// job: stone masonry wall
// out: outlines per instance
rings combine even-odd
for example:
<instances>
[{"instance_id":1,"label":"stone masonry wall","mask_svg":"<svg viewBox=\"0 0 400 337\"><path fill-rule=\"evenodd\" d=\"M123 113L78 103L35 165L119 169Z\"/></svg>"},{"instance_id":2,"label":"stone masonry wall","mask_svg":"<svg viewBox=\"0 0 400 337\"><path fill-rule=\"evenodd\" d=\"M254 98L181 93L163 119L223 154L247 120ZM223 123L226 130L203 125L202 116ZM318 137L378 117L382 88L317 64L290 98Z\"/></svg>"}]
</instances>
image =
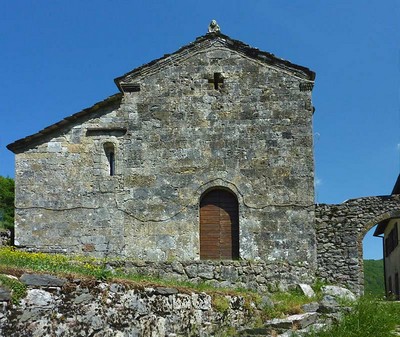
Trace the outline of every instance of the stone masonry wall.
<instances>
[{"instance_id":1,"label":"stone masonry wall","mask_svg":"<svg viewBox=\"0 0 400 337\"><path fill-rule=\"evenodd\" d=\"M321 204L316 206L317 259L318 267L316 276L331 283L345 286L357 294L362 294L364 289L362 241L366 233L374 226L378 223L384 220L400 216L400 195L395 195L391 196L370 197L348 200L342 204L332 205Z\"/></svg>"},{"instance_id":2,"label":"stone masonry wall","mask_svg":"<svg viewBox=\"0 0 400 337\"><path fill-rule=\"evenodd\" d=\"M209 294L183 291L174 288L156 287L135 288L132 284L116 283L109 284L93 281L63 279L48 275L33 275L25 274L20 278L28 287L27 294L18 305L12 304L8 299L6 291L0 287L0 335L17 337L30 336L65 336L120 337L129 336L133 337L146 336L161 337L172 336L202 336L223 335L224 331L243 327L254 324L256 306L252 303L246 303L243 297L231 296L223 297L221 304L213 305L213 299Z\"/></svg>"},{"instance_id":3,"label":"stone masonry wall","mask_svg":"<svg viewBox=\"0 0 400 337\"><path fill-rule=\"evenodd\" d=\"M112 270L116 268L122 269L125 273L129 273L154 277L164 279L170 279L180 281L188 281L192 283L203 283L208 284L214 287L247 289L261 293L266 293L280 290L283 291L294 288L295 285L301 283L312 284L314 280L314 275L310 273L309 267L307 263L302 264L276 263L241 261L199 261L181 262L177 261L171 262L150 262L140 261L125 260L121 261L111 261L106 265Z\"/></svg>"},{"instance_id":4,"label":"stone masonry wall","mask_svg":"<svg viewBox=\"0 0 400 337\"><path fill-rule=\"evenodd\" d=\"M239 203L240 258L251 261L262 261L300 265L307 264L312 275L316 265L314 210L311 91L299 89L305 80L290 72L270 66L228 48L219 40L186 54L182 53L177 60L172 56L125 79L139 85L140 91L125 93L99 108L95 108L90 116L63 129L27 150L16 154L16 244L27 249L108 256L131 257L146 261L191 261L199 259L199 203L203 194L212 188L227 188L236 195ZM114 146L116 163L114 176L110 176L105 146ZM211 82L216 73L222 74L224 82L217 90Z\"/></svg>"}]
</instances>

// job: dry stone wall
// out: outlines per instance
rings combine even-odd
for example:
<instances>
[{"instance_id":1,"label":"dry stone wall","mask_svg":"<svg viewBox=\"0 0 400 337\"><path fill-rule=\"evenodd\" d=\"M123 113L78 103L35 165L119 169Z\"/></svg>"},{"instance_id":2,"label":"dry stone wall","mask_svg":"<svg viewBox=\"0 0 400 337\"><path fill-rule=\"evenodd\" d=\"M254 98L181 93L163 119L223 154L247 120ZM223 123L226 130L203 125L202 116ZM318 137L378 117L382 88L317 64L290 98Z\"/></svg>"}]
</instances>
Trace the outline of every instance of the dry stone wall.
<instances>
[{"instance_id":1,"label":"dry stone wall","mask_svg":"<svg viewBox=\"0 0 400 337\"><path fill-rule=\"evenodd\" d=\"M244 298L235 296L225 296L218 305L213 305L212 297L204 293L182 292L175 288L151 287L136 289L127 284L117 283L108 284L94 281L70 280L44 275L24 275L21 279L28 287L27 294L17 306L0 294L0 336L24 337L29 336L81 336L104 337L175 336L210 336L223 333L223 331L253 325L255 306L245 302Z\"/></svg>"},{"instance_id":2,"label":"dry stone wall","mask_svg":"<svg viewBox=\"0 0 400 337\"><path fill-rule=\"evenodd\" d=\"M55 336L130 337L150 336L154 337L227 336L303 336L306 332L322 330L337 320L351 308L342 308L339 303L343 298L348 302L357 299L349 290L333 286L322 287L322 301L314 302L315 294L309 285L299 285L310 299L309 303L302 305L300 309L305 313L266 320L266 308L272 309L276 304L269 297L264 295L256 300L250 297L235 296L231 295L198 293L175 288L155 286L140 286L124 281L116 283L108 283L92 280L68 279L46 274L29 274L25 273L18 280L27 286L27 291L18 304L12 303L10 290L0 284L0 336L31 337Z\"/></svg>"},{"instance_id":3,"label":"dry stone wall","mask_svg":"<svg viewBox=\"0 0 400 337\"><path fill-rule=\"evenodd\" d=\"M363 252L362 241L366 233L374 226L381 221L400 216L400 195L393 195L391 196L368 197L349 200L341 204L333 205L321 204L316 206L317 259L318 263L317 276L331 283L343 285L358 294L362 294L364 289L363 264Z\"/></svg>"},{"instance_id":4,"label":"dry stone wall","mask_svg":"<svg viewBox=\"0 0 400 337\"><path fill-rule=\"evenodd\" d=\"M303 283L311 284L314 279L314 275L310 274L309 267L306 263L291 265L289 262L285 263L269 263L261 261L257 262L253 261L201 261L181 262L177 261L171 262L156 262L134 261L126 260L122 261L109 262L107 265L111 271L116 268L121 269L126 273L131 273L165 279L171 279L181 281L188 281L192 283L205 283L214 287L248 289L256 292L263 293L280 290L285 290L292 289L296 284Z\"/></svg>"}]
</instances>

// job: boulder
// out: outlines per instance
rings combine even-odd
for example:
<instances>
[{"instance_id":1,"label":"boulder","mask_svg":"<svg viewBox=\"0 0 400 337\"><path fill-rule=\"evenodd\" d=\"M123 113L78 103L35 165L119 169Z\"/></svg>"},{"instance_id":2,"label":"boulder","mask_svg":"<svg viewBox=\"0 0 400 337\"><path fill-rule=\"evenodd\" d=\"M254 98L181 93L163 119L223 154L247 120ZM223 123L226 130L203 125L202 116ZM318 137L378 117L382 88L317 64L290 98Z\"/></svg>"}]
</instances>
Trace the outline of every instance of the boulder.
<instances>
[{"instance_id":1,"label":"boulder","mask_svg":"<svg viewBox=\"0 0 400 337\"><path fill-rule=\"evenodd\" d=\"M318 311L324 313L329 313L336 312L340 309L340 305L339 304L333 296L329 295L325 295L321 301L320 304Z\"/></svg>"},{"instance_id":2,"label":"boulder","mask_svg":"<svg viewBox=\"0 0 400 337\"><path fill-rule=\"evenodd\" d=\"M32 289L27 291L27 295L26 296L22 301L25 305L29 307L33 307L37 309L40 308L49 308L53 306L54 306L54 299L52 295L48 292L40 289Z\"/></svg>"},{"instance_id":3,"label":"boulder","mask_svg":"<svg viewBox=\"0 0 400 337\"><path fill-rule=\"evenodd\" d=\"M312 303L307 303L301 306L304 312L317 312L320 306L318 302L310 302Z\"/></svg>"},{"instance_id":4,"label":"boulder","mask_svg":"<svg viewBox=\"0 0 400 337\"><path fill-rule=\"evenodd\" d=\"M357 297L349 290L345 288L337 286L323 286L322 289L323 294L332 296L337 299L345 300L350 301L356 301Z\"/></svg>"}]
</instances>

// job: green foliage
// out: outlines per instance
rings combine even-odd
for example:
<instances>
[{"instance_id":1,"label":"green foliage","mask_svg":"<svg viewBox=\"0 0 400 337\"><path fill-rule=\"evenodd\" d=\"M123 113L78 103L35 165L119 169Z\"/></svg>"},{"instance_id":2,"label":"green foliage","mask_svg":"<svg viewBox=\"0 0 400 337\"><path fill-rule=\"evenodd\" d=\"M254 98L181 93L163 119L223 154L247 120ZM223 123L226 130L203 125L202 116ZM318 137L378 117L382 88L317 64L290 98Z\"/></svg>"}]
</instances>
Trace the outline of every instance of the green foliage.
<instances>
[{"instance_id":1,"label":"green foliage","mask_svg":"<svg viewBox=\"0 0 400 337\"><path fill-rule=\"evenodd\" d=\"M18 303L21 298L25 297L26 293L26 286L18 280L10 278L4 275L0 275L0 284L10 290L11 290L12 294L12 302L16 304Z\"/></svg>"},{"instance_id":2,"label":"green foliage","mask_svg":"<svg viewBox=\"0 0 400 337\"><path fill-rule=\"evenodd\" d=\"M212 305L214 309L222 313L224 313L228 310L230 306L230 302L228 298L222 295L216 294L215 293L212 297Z\"/></svg>"},{"instance_id":3,"label":"green foliage","mask_svg":"<svg viewBox=\"0 0 400 337\"><path fill-rule=\"evenodd\" d=\"M329 285L328 283L318 278L316 278L312 287L314 291L317 295L318 296L322 296L322 287Z\"/></svg>"},{"instance_id":4,"label":"green foliage","mask_svg":"<svg viewBox=\"0 0 400 337\"><path fill-rule=\"evenodd\" d=\"M309 298L300 292L300 291L295 290L287 292L279 292L271 294L271 298L275 305L274 307L265 308L265 312L268 318L278 318L283 317L289 315L298 314L303 312L301 306L304 304L309 303L315 300L314 298Z\"/></svg>"},{"instance_id":5,"label":"green foliage","mask_svg":"<svg viewBox=\"0 0 400 337\"><path fill-rule=\"evenodd\" d=\"M379 297L383 298L385 294L384 281L384 274L383 259L379 260L364 260L364 290L365 294Z\"/></svg>"},{"instance_id":6,"label":"green foliage","mask_svg":"<svg viewBox=\"0 0 400 337\"><path fill-rule=\"evenodd\" d=\"M343 320L338 324L332 326L329 330L310 333L303 337L386 337L393 336L393 332L396 326L400 321L400 303L383 301L372 297L367 296L360 299L354 306L352 312L344 316Z\"/></svg>"},{"instance_id":7,"label":"green foliage","mask_svg":"<svg viewBox=\"0 0 400 337\"><path fill-rule=\"evenodd\" d=\"M8 178L0 176L0 229L3 228L9 229L14 227L14 190L15 186L13 178Z\"/></svg>"}]
</instances>

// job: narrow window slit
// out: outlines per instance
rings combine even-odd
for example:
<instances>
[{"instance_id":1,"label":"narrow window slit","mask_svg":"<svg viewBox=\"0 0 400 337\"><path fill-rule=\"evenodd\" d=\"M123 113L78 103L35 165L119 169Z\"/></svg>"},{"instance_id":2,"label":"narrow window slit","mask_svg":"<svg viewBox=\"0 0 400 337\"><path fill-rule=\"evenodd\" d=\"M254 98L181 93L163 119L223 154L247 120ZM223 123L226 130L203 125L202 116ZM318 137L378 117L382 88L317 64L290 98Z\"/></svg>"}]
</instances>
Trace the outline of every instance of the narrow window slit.
<instances>
[{"instance_id":1,"label":"narrow window slit","mask_svg":"<svg viewBox=\"0 0 400 337\"><path fill-rule=\"evenodd\" d=\"M110 174L110 176L114 176L115 174L115 157L114 152L110 152L109 155L109 159L108 157L109 162Z\"/></svg>"},{"instance_id":2,"label":"narrow window slit","mask_svg":"<svg viewBox=\"0 0 400 337\"><path fill-rule=\"evenodd\" d=\"M105 153L108 163L108 171L110 176L114 176L115 174L115 151L114 144L112 143L105 143L104 145L104 149Z\"/></svg>"}]
</instances>

